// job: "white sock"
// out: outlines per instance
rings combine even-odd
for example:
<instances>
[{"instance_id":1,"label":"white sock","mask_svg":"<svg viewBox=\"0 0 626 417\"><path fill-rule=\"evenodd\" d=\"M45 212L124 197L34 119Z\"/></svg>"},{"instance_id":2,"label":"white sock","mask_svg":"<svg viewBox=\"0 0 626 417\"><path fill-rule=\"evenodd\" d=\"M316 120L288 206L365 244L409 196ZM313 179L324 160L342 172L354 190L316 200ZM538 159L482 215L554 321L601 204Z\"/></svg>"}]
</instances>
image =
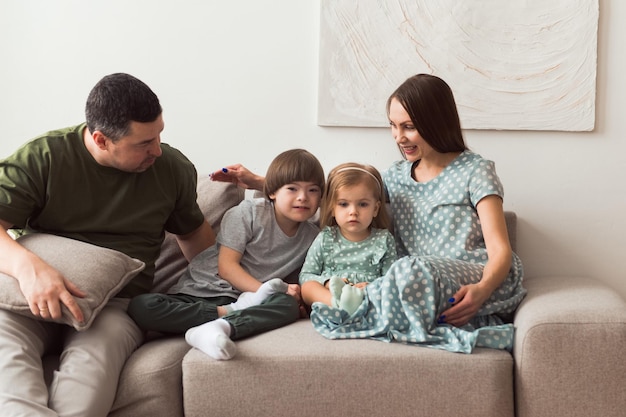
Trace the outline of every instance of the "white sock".
<instances>
[{"instance_id":1,"label":"white sock","mask_svg":"<svg viewBox=\"0 0 626 417\"><path fill-rule=\"evenodd\" d=\"M185 334L185 339L189 345L198 349L209 356L217 360L228 360L236 355L236 345L230 338L231 328L230 324L224 319L217 319L189 329Z\"/></svg>"},{"instance_id":2,"label":"white sock","mask_svg":"<svg viewBox=\"0 0 626 417\"><path fill-rule=\"evenodd\" d=\"M236 302L224 306L227 310L229 312L240 310L260 304L273 294L278 293L286 293L289 285L279 278L274 278L262 284L260 288L255 292L245 292L241 294Z\"/></svg>"}]
</instances>

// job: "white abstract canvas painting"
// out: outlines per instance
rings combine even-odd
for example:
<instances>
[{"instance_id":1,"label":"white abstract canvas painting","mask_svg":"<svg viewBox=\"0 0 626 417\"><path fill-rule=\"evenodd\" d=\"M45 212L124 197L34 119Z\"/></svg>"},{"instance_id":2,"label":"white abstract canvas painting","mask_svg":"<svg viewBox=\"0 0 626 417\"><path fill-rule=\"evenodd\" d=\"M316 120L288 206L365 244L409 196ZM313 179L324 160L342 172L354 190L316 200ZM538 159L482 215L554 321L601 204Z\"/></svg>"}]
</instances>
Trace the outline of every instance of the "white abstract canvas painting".
<instances>
[{"instance_id":1,"label":"white abstract canvas painting","mask_svg":"<svg viewBox=\"0 0 626 417\"><path fill-rule=\"evenodd\" d=\"M388 97L400 83L410 76L419 73L434 74L444 79L451 87L455 95L463 128L472 129L591 131L595 124L597 38L599 11L598 0L359 0L321 0L320 57L318 124L324 126L388 126L384 105Z\"/></svg>"}]
</instances>

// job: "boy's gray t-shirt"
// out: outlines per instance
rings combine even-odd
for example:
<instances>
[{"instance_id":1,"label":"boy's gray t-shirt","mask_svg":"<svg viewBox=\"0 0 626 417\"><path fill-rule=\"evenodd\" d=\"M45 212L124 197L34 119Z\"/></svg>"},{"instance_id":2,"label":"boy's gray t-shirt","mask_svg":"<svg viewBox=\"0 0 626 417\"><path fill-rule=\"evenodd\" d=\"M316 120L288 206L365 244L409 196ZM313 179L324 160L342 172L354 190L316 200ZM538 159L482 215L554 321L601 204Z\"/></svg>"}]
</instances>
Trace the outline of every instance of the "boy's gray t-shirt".
<instances>
[{"instance_id":1,"label":"boy's gray t-shirt","mask_svg":"<svg viewBox=\"0 0 626 417\"><path fill-rule=\"evenodd\" d=\"M301 223L296 234L290 237L283 233L276 221L273 204L263 198L243 200L239 205L228 210L223 217L216 244L197 255L189 265L177 284L169 290L169 294L180 293L201 297L229 296L237 299L241 293L218 275L218 253L220 245L226 246L242 254L240 263L244 270L261 282L265 282L273 278L284 278L302 266L309 247L319 232L318 226L309 221Z\"/></svg>"}]
</instances>

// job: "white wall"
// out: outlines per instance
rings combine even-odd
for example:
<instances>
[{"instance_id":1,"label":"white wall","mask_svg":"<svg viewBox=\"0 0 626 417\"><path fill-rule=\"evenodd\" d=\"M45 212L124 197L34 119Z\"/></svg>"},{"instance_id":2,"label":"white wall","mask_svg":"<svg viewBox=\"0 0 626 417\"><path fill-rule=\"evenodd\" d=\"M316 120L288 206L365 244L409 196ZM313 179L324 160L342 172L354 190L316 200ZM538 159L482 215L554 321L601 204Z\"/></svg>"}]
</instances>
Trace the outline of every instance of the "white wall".
<instances>
[{"instance_id":1,"label":"white wall","mask_svg":"<svg viewBox=\"0 0 626 417\"><path fill-rule=\"evenodd\" d=\"M323 128L316 125L319 1L299 0L164 1L160 0L1 0L0 7L0 125L4 133L0 141L0 158L10 155L20 144L47 130L81 122L86 94L103 75L114 72L129 72L151 85L162 101L166 126L163 140L183 150L204 174L230 163L241 162L253 170L263 173L273 156L288 148L305 147L318 156L326 169L346 160L366 162L383 169L399 156L387 129ZM600 15L596 130L588 133L487 131L466 131L469 147L496 162L499 174L505 185L505 208L519 213L519 253L525 263L527 275L573 274L597 277L626 295L626 230L624 216L626 209L626 137L624 130L626 99L626 26L626 1L600 0Z\"/></svg>"}]
</instances>

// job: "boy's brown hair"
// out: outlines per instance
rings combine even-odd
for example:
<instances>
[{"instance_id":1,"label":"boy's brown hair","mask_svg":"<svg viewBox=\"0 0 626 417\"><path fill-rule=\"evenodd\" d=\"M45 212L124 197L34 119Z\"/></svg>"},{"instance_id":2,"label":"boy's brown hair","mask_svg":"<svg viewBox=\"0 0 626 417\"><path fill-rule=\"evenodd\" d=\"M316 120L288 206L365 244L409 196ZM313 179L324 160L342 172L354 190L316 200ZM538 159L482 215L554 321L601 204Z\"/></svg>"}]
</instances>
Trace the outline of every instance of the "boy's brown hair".
<instances>
[{"instance_id":1,"label":"boy's brown hair","mask_svg":"<svg viewBox=\"0 0 626 417\"><path fill-rule=\"evenodd\" d=\"M325 188L325 177L323 168L318 159L311 153L303 149L294 149L283 152L275 157L268 168L265 178L264 193L267 199L271 199L270 196L278 191L284 185L300 181L311 182L319 186L322 194Z\"/></svg>"}]
</instances>

